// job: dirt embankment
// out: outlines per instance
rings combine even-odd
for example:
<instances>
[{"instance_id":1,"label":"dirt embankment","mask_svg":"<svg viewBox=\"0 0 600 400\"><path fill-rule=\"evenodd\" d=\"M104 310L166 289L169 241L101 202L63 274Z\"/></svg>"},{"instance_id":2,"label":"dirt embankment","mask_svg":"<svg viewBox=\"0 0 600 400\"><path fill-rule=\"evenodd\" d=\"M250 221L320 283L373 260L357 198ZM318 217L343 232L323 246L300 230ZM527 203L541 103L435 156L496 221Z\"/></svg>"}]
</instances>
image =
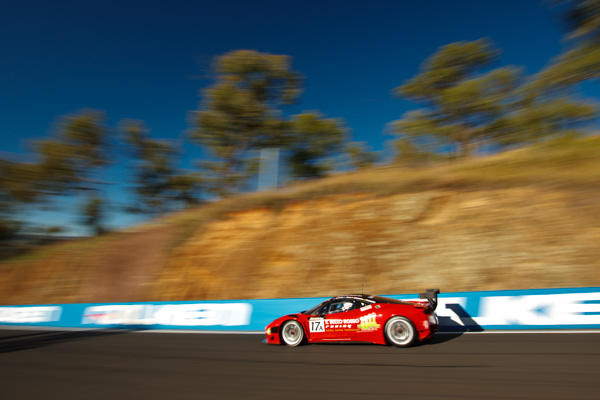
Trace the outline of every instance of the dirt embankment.
<instances>
[{"instance_id":1,"label":"dirt embankment","mask_svg":"<svg viewBox=\"0 0 600 400\"><path fill-rule=\"evenodd\" d=\"M58 303L107 302L142 301L148 300L158 274L167 262L167 248L172 235L173 229L169 227L156 227L133 233L121 233L90 241L85 239L71 243L55 246L39 257L0 263L0 304L35 304Z\"/></svg>"},{"instance_id":2,"label":"dirt embankment","mask_svg":"<svg viewBox=\"0 0 600 400\"><path fill-rule=\"evenodd\" d=\"M62 247L41 258L0 263L0 304L22 304L259 298L328 296L341 293L360 292L379 294L414 293L429 287L440 287L444 292L460 291L558 287L600 286L600 206L598 192L521 187L517 188L478 190L432 190L419 193L378 196L362 194L328 196L274 208L258 208L227 214L225 218L206 223L190 236L183 236L172 226L160 226L134 233L121 233L89 243L85 241Z\"/></svg>"},{"instance_id":3,"label":"dirt embankment","mask_svg":"<svg viewBox=\"0 0 600 400\"><path fill-rule=\"evenodd\" d=\"M364 283L364 293L415 293L427 287L439 287L446 292L458 291L585 286L600 286L600 206L589 192L562 191L527 188L515 188L468 192L436 191L380 197L355 195L335 196L289 205L280 210L258 209L231 214L228 219L208 224L175 251L157 281L152 298L163 300L296 297L332 295L338 293L361 292Z\"/></svg>"}]
</instances>

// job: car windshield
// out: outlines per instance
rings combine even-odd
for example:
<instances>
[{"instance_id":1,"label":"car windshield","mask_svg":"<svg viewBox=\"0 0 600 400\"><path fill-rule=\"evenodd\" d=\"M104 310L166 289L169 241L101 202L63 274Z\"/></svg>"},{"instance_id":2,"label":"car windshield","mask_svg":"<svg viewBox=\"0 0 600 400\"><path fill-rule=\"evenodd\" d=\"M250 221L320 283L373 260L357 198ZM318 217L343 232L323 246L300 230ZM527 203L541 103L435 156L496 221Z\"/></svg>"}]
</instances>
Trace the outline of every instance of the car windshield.
<instances>
[{"instance_id":1,"label":"car windshield","mask_svg":"<svg viewBox=\"0 0 600 400\"><path fill-rule=\"evenodd\" d=\"M323 302L308 310L302 312L302 314L313 315L314 315L319 308L323 306L326 302Z\"/></svg>"}]
</instances>

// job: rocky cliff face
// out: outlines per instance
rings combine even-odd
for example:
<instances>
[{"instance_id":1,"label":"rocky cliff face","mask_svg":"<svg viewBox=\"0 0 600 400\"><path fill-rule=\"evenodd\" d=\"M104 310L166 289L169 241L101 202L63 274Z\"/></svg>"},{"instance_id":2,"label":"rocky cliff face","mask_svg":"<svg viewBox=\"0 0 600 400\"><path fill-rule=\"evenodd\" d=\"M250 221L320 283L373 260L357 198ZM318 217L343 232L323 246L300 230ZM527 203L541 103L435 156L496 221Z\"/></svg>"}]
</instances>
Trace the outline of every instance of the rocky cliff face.
<instances>
[{"instance_id":1,"label":"rocky cliff face","mask_svg":"<svg viewBox=\"0 0 600 400\"><path fill-rule=\"evenodd\" d=\"M435 191L379 197L360 195L333 196L289 205L278 210L257 209L231 214L225 219L207 224L174 251L158 278L149 299L157 300L263 298L324 296L361 291L374 294L416 293L427 287L440 287L444 292L459 291L581 286L600 286L600 206L589 192L546 190L538 188L513 188L481 191Z\"/></svg>"}]
</instances>

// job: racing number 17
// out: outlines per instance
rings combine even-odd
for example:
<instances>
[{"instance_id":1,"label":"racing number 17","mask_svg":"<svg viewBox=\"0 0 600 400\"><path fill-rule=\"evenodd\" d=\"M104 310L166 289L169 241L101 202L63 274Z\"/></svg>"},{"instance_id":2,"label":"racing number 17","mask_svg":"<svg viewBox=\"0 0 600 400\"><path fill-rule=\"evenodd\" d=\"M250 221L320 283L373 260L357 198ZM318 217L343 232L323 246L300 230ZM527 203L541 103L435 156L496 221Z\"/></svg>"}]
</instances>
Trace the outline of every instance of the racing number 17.
<instances>
[{"instance_id":1,"label":"racing number 17","mask_svg":"<svg viewBox=\"0 0 600 400\"><path fill-rule=\"evenodd\" d=\"M324 321L322 320L311 320L310 323L310 332L325 332Z\"/></svg>"}]
</instances>

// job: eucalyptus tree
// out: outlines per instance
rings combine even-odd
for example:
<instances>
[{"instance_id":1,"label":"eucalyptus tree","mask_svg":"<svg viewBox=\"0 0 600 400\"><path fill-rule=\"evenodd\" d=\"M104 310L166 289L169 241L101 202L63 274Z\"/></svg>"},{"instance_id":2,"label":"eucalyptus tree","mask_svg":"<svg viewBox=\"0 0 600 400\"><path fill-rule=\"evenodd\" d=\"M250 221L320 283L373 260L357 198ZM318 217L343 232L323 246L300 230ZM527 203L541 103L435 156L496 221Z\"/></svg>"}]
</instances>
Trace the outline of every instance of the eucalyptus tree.
<instances>
[{"instance_id":1,"label":"eucalyptus tree","mask_svg":"<svg viewBox=\"0 0 600 400\"><path fill-rule=\"evenodd\" d=\"M136 195L136 205L128 208L129 210L151 214L160 214L175 209L199 203L199 194L201 183L197 176L180 170L177 166L180 153L175 145L165 140L152 139L147 128L143 122L134 120L125 120L120 123L124 141L128 146L128 151L133 159L132 172L133 190Z\"/></svg>"},{"instance_id":2,"label":"eucalyptus tree","mask_svg":"<svg viewBox=\"0 0 600 400\"><path fill-rule=\"evenodd\" d=\"M342 120L333 118L326 118L318 112L308 112L292 116L289 126L290 137L288 145L289 153L288 159L292 176L296 178L317 178L322 176L334 167L328 157L342 150L347 138L347 130Z\"/></svg>"},{"instance_id":3,"label":"eucalyptus tree","mask_svg":"<svg viewBox=\"0 0 600 400\"><path fill-rule=\"evenodd\" d=\"M334 124L334 120L324 119L317 113L306 113L290 118L285 115L285 107L296 103L302 92L302 76L292 69L290 56L276 55L249 50L236 50L216 58L215 66L216 82L203 92L203 101L199 110L192 113L190 136L192 140L207 150L208 158L201 163L210 190L221 197L248 187L249 178L257 172L258 164L256 153L259 148L280 148L290 152L289 161L296 176L303 176L310 173L321 174L325 170L318 160L332 152L343 128ZM318 146L309 150L310 145Z\"/></svg>"},{"instance_id":4,"label":"eucalyptus tree","mask_svg":"<svg viewBox=\"0 0 600 400\"><path fill-rule=\"evenodd\" d=\"M561 87L569 86L585 80L598 78L600 74L600 0L555 0L550 3L559 10L566 27L565 40L565 51L553 60L547 67L537 75L537 84L545 86L551 85Z\"/></svg>"},{"instance_id":5,"label":"eucalyptus tree","mask_svg":"<svg viewBox=\"0 0 600 400\"><path fill-rule=\"evenodd\" d=\"M296 102L301 92L301 76L291 69L291 60L288 56L267 54L249 50L239 50L227 53L217 58L214 67L217 77L216 83L204 91L202 109L191 114L191 139L208 150L209 160L203 161L202 166L207 173L207 182L214 193L223 196L236 191L244 187L249 177L255 173L258 165L256 158L252 156L252 151L263 147L282 146L286 144L287 123L282 119L281 106Z\"/></svg>"},{"instance_id":6,"label":"eucalyptus tree","mask_svg":"<svg viewBox=\"0 0 600 400\"><path fill-rule=\"evenodd\" d=\"M403 118L390 124L390 132L399 135L398 148L415 159L436 159L430 155L441 154L440 149L453 148L456 157L470 157L481 145L494 144L501 147L508 145L530 143L550 137L576 133L593 119L596 113L596 106L579 100L570 93L560 89L556 85L540 80L539 76L525 77L519 68L511 66L491 69L492 64L498 57L498 52L487 39L453 43L440 48L424 62L419 73L403 85L394 90L394 94L421 104L422 108L405 113ZM417 157L419 145L424 156Z\"/></svg>"},{"instance_id":7,"label":"eucalyptus tree","mask_svg":"<svg viewBox=\"0 0 600 400\"><path fill-rule=\"evenodd\" d=\"M466 157L471 156L478 146L492 140L494 123L508 112L512 106L520 74L519 70L512 67L500 68L488 71L489 67L497 58L498 52L488 40L482 39L477 41L452 43L440 48L424 62L418 74L392 91L396 96L403 97L423 105L423 108L407 112L402 119L392 123L391 131L408 139L426 136L443 146L454 146L457 156Z\"/></svg>"},{"instance_id":8,"label":"eucalyptus tree","mask_svg":"<svg viewBox=\"0 0 600 400\"><path fill-rule=\"evenodd\" d=\"M347 143L344 149L345 153L349 156L351 166L357 169L364 169L372 167L377 161L379 156L377 152L371 151L365 142L351 142Z\"/></svg>"},{"instance_id":9,"label":"eucalyptus tree","mask_svg":"<svg viewBox=\"0 0 600 400\"><path fill-rule=\"evenodd\" d=\"M80 209L83 216L82 221L96 233L104 231L101 225L101 217L106 215L100 213L100 206L105 207L108 201L102 197L102 190L106 183L102 176L102 171L111 161L110 129L106 126L104 113L94 110L82 110L74 114L65 116L60 119L55 134L50 138L34 142L34 149L38 159L37 166L38 174L35 183L36 192L39 199L43 201L58 196L63 196L75 194L83 196L84 203L91 206L84 206Z\"/></svg>"}]
</instances>

